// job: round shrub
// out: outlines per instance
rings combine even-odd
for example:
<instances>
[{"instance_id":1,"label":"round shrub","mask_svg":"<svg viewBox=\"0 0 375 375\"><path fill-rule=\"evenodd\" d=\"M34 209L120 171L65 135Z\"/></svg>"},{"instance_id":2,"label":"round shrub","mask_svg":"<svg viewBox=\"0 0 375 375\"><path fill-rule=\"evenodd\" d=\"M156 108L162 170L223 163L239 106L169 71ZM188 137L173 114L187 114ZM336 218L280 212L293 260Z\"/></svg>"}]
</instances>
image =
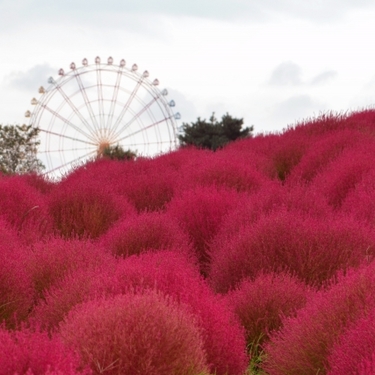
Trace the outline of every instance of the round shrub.
<instances>
[{"instance_id":1,"label":"round shrub","mask_svg":"<svg viewBox=\"0 0 375 375\"><path fill-rule=\"evenodd\" d=\"M111 288L113 274L115 270L112 262L89 266L87 269L83 264L80 268L71 271L54 282L49 288L44 290L43 295L29 317L29 321L47 331L50 332L56 331L59 324L74 306L98 297L108 295Z\"/></svg>"},{"instance_id":2,"label":"round shrub","mask_svg":"<svg viewBox=\"0 0 375 375\"><path fill-rule=\"evenodd\" d=\"M239 204L241 197L236 191L232 190L220 189L213 187L196 187L195 189L183 191L180 195L174 197L167 207L167 211L172 217L176 218L181 227L188 233L193 243L196 255L199 261L202 272L205 273L210 260L207 252L210 242L218 232L227 214Z\"/></svg>"},{"instance_id":3,"label":"round shrub","mask_svg":"<svg viewBox=\"0 0 375 375\"><path fill-rule=\"evenodd\" d=\"M279 329L282 325L282 319L295 314L296 310L304 306L309 295L311 293L304 283L286 273L271 273L267 274L260 274L254 281L246 279L239 285L237 289L229 293L225 297L245 328L248 347L258 350L257 345L262 346L268 339L270 333L275 330Z\"/></svg>"},{"instance_id":4,"label":"round shrub","mask_svg":"<svg viewBox=\"0 0 375 375\"><path fill-rule=\"evenodd\" d=\"M136 209L124 198L122 198L113 193L108 185L101 185L94 181L82 179L76 179L71 178L61 182L51 193L49 197L49 210L53 220L54 227L57 233L65 238L97 238L108 230L120 217L134 214Z\"/></svg>"},{"instance_id":5,"label":"round shrub","mask_svg":"<svg viewBox=\"0 0 375 375\"><path fill-rule=\"evenodd\" d=\"M28 273L31 277L38 296L42 297L44 292L66 275L78 269L83 269L94 268L102 264L111 265L114 267L115 261L111 255L107 253L98 245L87 240L67 239L56 237L51 238L47 241L38 242L28 249L28 253L26 267Z\"/></svg>"},{"instance_id":6,"label":"round shrub","mask_svg":"<svg viewBox=\"0 0 375 375\"><path fill-rule=\"evenodd\" d=\"M163 250L172 249L192 257L194 256L194 252L188 236L179 226L176 219L165 213L159 212L147 212L128 217L118 222L101 237L99 242L101 247L102 246L114 255L125 257L136 254L139 254L148 250Z\"/></svg>"},{"instance_id":7,"label":"round shrub","mask_svg":"<svg viewBox=\"0 0 375 375\"><path fill-rule=\"evenodd\" d=\"M39 240L49 235L52 230L51 223L51 219L48 212L48 208L45 196L35 188L29 184L23 176L0 178L0 215L17 231L20 238L23 242L28 244Z\"/></svg>"},{"instance_id":8,"label":"round shrub","mask_svg":"<svg viewBox=\"0 0 375 375\"><path fill-rule=\"evenodd\" d=\"M61 340L57 337L49 338L47 333L39 331L32 331L25 328L15 331L9 331L0 326L0 375L8 375L12 374L23 375L64 375L90 375L89 369L82 369L80 363L80 359L75 353L64 346Z\"/></svg>"},{"instance_id":9,"label":"round shrub","mask_svg":"<svg viewBox=\"0 0 375 375\"><path fill-rule=\"evenodd\" d=\"M210 283L217 292L225 292L233 288L244 278L248 277L252 279L256 278L259 272L286 271L291 273L310 285L320 287L339 270L357 266L367 259L372 258L375 250L375 242L373 232L362 224L348 217L338 217L330 216L320 219L303 215L297 211L282 211L272 213L260 219L252 225L242 227L235 235L220 243L215 241L216 247L211 246L211 267L209 271Z\"/></svg>"},{"instance_id":10,"label":"round shrub","mask_svg":"<svg viewBox=\"0 0 375 375\"><path fill-rule=\"evenodd\" d=\"M61 335L66 343L80 353L85 363L89 365L95 374L134 374L139 373L151 375L175 375L195 374L206 371L207 367L201 333L195 322L195 318L171 299L156 293L130 294L119 295L112 298L95 300L79 305L71 311L61 326Z\"/></svg>"},{"instance_id":11,"label":"round shrub","mask_svg":"<svg viewBox=\"0 0 375 375\"><path fill-rule=\"evenodd\" d=\"M30 276L25 268L25 248L19 241L16 232L9 227L6 222L0 218L0 325L4 320L7 327L15 327L17 323L27 318L32 305L34 301L34 293Z\"/></svg>"},{"instance_id":12,"label":"round shrub","mask_svg":"<svg viewBox=\"0 0 375 375\"><path fill-rule=\"evenodd\" d=\"M266 356L262 367L269 375L298 375L303 374L307 375L326 374L329 369L328 358L335 344L339 338L351 324L361 317L365 311L369 311L375 308L375 301L373 297L375 290L375 261L356 270L351 270L337 278L337 283L332 285L328 290L319 292L307 302L305 306L298 311L296 316L284 319L282 329L273 333L265 347Z\"/></svg>"},{"instance_id":13,"label":"round shrub","mask_svg":"<svg viewBox=\"0 0 375 375\"><path fill-rule=\"evenodd\" d=\"M328 358L328 375L355 374L360 374L360 363L371 362L373 353L375 353L375 310L374 307L371 311L352 323L345 331L341 333L333 347Z\"/></svg>"},{"instance_id":14,"label":"round shrub","mask_svg":"<svg viewBox=\"0 0 375 375\"><path fill-rule=\"evenodd\" d=\"M145 253L138 256L133 256L120 261L114 276L112 286L109 288L113 294L125 293L129 290L142 291L146 289L156 290L170 297L187 308L197 319L197 323L203 333L204 347L210 367L210 372L219 375L242 375L246 370L248 363L244 330L240 325L237 317L220 296L214 294L200 275L196 266L183 256L173 251L161 251L154 253Z\"/></svg>"}]
</instances>

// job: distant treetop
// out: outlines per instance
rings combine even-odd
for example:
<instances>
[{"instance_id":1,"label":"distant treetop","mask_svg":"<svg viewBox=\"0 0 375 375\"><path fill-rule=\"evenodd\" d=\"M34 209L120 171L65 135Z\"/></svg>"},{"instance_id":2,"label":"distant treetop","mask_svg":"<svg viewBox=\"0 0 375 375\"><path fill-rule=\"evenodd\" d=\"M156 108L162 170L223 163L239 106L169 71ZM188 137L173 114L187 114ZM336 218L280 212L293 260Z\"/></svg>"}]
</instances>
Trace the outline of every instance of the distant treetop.
<instances>
[{"instance_id":1,"label":"distant treetop","mask_svg":"<svg viewBox=\"0 0 375 375\"><path fill-rule=\"evenodd\" d=\"M227 113L221 117L221 121L218 121L215 117L215 113L213 113L209 120L210 121L202 120L199 116L196 122L192 122L191 124L183 123L182 128L183 134L178 136L181 147L192 145L199 148L206 148L214 151L224 146L228 143L237 139L251 137L254 127L252 126L242 129L243 123L243 119L234 118Z\"/></svg>"}]
</instances>

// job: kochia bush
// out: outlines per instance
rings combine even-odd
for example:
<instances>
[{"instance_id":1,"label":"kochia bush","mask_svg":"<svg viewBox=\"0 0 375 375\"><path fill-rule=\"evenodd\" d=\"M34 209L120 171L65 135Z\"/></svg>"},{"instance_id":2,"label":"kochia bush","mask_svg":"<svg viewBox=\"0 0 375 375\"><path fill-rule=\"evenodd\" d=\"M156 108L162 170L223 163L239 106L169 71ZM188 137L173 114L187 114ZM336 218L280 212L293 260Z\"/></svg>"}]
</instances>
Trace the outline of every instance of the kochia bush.
<instances>
[{"instance_id":1,"label":"kochia bush","mask_svg":"<svg viewBox=\"0 0 375 375\"><path fill-rule=\"evenodd\" d=\"M174 250L194 258L194 250L187 234L180 227L175 219L168 214L163 212L148 212L127 217L115 224L100 238L99 243L113 255L125 257L133 255L137 255L148 250Z\"/></svg>"},{"instance_id":2,"label":"kochia bush","mask_svg":"<svg viewBox=\"0 0 375 375\"><path fill-rule=\"evenodd\" d=\"M363 317L353 322L338 338L331 351L328 360L329 375L354 374L360 373L359 368L359 364L373 361L372 355L375 351L375 307L370 312L366 313L366 308Z\"/></svg>"},{"instance_id":3,"label":"kochia bush","mask_svg":"<svg viewBox=\"0 0 375 375\"><path fill-rule=\"evenodd\" d=\"M8 227L10 226L0 218L0 325L4 320L7 327L15 327L17 323L27 318L28 315L34 301L34 292L31 278L25 268L25 246L21 244L15 231Z\"/></svg>"},{"instance_id":4,"label":"kochia bush","mask_svg":"<svg viewBox=\"0 0 375 375\"><path fill-rule=\"evenodd\" d=\"M338 277L337 283L331 286L330 290L318 292L315 297L308 301L304 308L300 309L295 317L285 319L281 330L274 333L265 348L267 358L261 367L271 375L297 375L304 374L308 375L327 374L329 367L328 358L337 340L353 322L362 316L364 311L374 310L375 302L373 296L375 292L375 261L359 269L348 271L346 275Z\"/></svg>"},{"instance_id":5,"label":"kochia bush","mask_svg":"<svg viewBox=\"0 0 375 375\"><path fill-rule=\"evenodd\" d=\"M235 190L220 189L213 187L196 187L195 189L187 190L174 197L167 207L167 211L172 217L176 218L181 227L188 233L193 243L197 257L199 261L202 272L205 273L210 260L207 252L210 242L218 232L223 221L227 214L239 204L241 197Z\"/></svg>"},{"instance_id":6,"label":"kochia bush","mask_svg":"<svg viewBox=\"0 0 375 375\"><path fill-rule=\"evenodd\" d=\"M88 368L82 369L79 356L73 351L67 348L57 336L50 338L47 333L37 330L33 331L25 328L15 331L9 331L0 326L0 375L8 375L12 374L23 375L85 375L91 374Z\"/></svg>"},{"instance_id":7,"label":"kochia bush","mask_svg":"<svg viewBox=\"0 0 375 375\"><path fill-rule=\"evenodd\" d=\"M210 368L210 372L219 375L231 374L236 375L242 375L246 369L248 360L244 332L233 312L221 298L213 293L200 275L194 264L180 254L174 251L161 251L156 253L147 253L127 258L120 262L113 279L112 293L123 293L130 289L139 291L146 290L156 290L172 298L180 304L185 305L189 312L197 318L197 323L202 330L205 350Z\"/></svg>"},{"instance_id":8,"label":"kochia bush","mask_svg":"<svg viewBox=\"0 0 375 375\"><path fill-rule=\"evenodd\" d=\"M309 296L311 298L313 291L308 289L304 283L286 273L270 273L268 274L260 274L254 281L247 279L240 284L237 289L231 292L225 296L229 304L234 310L236 314L240 319L241 323L245 328L248 347L252 348L256 350L256 346L268 341L269 334L282 326L282 319L295 314L296 310L304 306Z\"/></svg>"},{"instance_id":9,"label":"kochia bush","mask_svg":"<svg viewBox=\"0 0 375 375\"><path fill-rule=\"evenodd\" d=\"M202 334L196 323L195 318L180 305L176 304L172 299L154 292L141 294L130 293L116 296L112 298L95 300L79 305L71 311L61 327L61 334L65 342L80 353L85 363L89 365L95 374L134 374L139 373L151 375L190 375L199 373L207 370L206 357L203 347Z\"/></svg>"},{"instance_id":10,"label":"kochia bush","mask_svg":"<svg viewBox=\"0 0 375 375\"><path fill-rule=\"evenodd\" d=\"M109 186L99 184L93 181L89 181L69 179L62 182L51 192L49 200L49 210L53 219L54 227L58 234L65 238L91 238L95 239L107 231L120 217L135 214L135 209L125 198L121 198L112 192Z\"/></svg>"},{"instance_id":11,"label":"kochia bush","mask_svg":"<svg viewBox=\"0 0 375 375\"><path fill-rule=\"evenodd\" d=\"M278 271L288 271L310 285L320 287L339 270L360 265L364 261L373 257L375 249L374 233L368 228L349 217L342 217L326 216L324 220L302 215L297 211L280 210L260 219L253 225L245 226L231 238L221 243L215 243L217 248L211 248L211 267L209 273L210 282L216 291L225 292L235 287L238 282L247 277L253 279L261 272Z\"/></svg>"}]
</instances>

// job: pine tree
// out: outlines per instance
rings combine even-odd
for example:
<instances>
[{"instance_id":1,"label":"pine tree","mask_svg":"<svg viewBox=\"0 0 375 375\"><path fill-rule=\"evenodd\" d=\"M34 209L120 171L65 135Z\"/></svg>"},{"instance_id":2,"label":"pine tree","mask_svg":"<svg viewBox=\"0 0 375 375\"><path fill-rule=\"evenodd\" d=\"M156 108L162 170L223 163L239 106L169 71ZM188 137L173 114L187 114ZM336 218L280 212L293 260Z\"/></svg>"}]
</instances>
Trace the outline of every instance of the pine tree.
<instances>
[{"instance_id":1,"label":"pine tree","mask_svg":"<svg viewBox=\"0 0 375 375\"><path fill-rule=\"evenodd\" d=\"M234 118L228 114L223 115L221 121L217 121L214 112L208 121L204 120L198 117L197 121L190 124L186 123L183 123L182 128L183 134L178 136L181 146L187 146L192 145L197 147L210 149L214 151L222 147L228 143L237 139L252 136L253 126L242 129L243 123L243 119Z\"/></svg>"}]
</instances>

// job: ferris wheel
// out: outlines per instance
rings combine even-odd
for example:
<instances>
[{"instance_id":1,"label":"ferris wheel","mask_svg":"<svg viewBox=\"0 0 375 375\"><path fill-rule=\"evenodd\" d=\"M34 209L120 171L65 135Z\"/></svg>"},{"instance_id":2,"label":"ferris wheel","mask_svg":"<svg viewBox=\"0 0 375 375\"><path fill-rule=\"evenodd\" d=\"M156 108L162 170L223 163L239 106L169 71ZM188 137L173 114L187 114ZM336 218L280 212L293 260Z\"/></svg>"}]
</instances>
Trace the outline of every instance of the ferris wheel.
<instances>
[{"instance_id":1,"label":"ferris wheel","mask_svg":"<svg viewBox=\"0 0 375 375\"><path fill-rule=\"evenodd\" d=\"M75 165L96 157L100 157L105 149L110 146L120 146L125 150L130 150L141 156L151 156L172 150L177 147L177 127L176 120L180 119L180 113L173 113L174 100L167 100L168 90L158 90L159 79L150 80L148 71L139 74L136 63L128 68L124 59L118 65L114 64L113 58L109 57L105 63L101 62L100 57L96 57L93 64L89 64L85 57L82 62L82 66L78 67L73 61L70 65L70 71L59 70L57 79L50 77L48 81L49 87L39 87L40 98L31 100L34 110L25 112L31 126L40 128L41 141L38 152L39 158L46 166L46 174L53 176L61 175Z\"/></svg>"}]
</instances>

